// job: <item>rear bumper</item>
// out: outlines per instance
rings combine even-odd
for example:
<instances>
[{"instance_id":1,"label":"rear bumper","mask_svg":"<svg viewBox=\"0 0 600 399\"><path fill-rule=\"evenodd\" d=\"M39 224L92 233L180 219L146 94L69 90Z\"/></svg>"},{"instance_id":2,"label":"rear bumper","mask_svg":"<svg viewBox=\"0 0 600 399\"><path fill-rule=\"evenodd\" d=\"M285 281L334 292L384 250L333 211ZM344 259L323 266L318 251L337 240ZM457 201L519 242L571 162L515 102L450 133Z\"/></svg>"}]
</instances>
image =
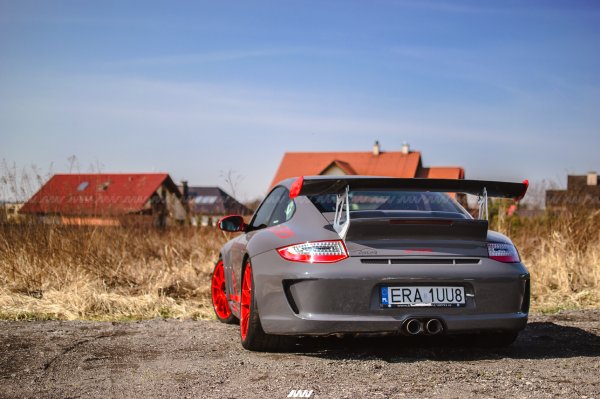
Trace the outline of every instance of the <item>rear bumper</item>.
<instances>
[{"instance_id":1,"label":"rear bumper","mask_svg":"<svg viewBox=\"0 0 600 399\"><path fill-rule=\"evenodd\" d=\"M528 315L523 313L472 315L447 315L441 312L428 314L408 311L401 317L380 316L356 317L329 315L319 315L308 318L304 315L284 318L269 316L261 317L261 322L265 331L270 334L287 335L320 335L362 333L401 333L405 321L412 318L425 319L435 318L441 320L446 334L454 334L487 331L520 331L526 327Z\"/></svg>"},{"instance_id":2,"label":"rear bumper","mask_svg":"<svg viewBox=\"0 0 600 399\"><path fill-rule=\"evenodd\" d=\"M364 264L358 256L337 263L313 265L284 261L274 250L257 256L252 259L256 296L262 326L266 333L286 335L325 335L341 333L355 333L400 332L405 321L411 318L429 319L434 318L441 320L446 334L485 331L518 331L525 328L528 316L529 288L529 274L522 264L506 264L483 258L478 264L461 265L419 264L386 265L376 264ZM385 308L380 305L379 287L383 285L420 285L459 285L465 287L467 302L465 308Z\"/></svg>"}]
</instances>

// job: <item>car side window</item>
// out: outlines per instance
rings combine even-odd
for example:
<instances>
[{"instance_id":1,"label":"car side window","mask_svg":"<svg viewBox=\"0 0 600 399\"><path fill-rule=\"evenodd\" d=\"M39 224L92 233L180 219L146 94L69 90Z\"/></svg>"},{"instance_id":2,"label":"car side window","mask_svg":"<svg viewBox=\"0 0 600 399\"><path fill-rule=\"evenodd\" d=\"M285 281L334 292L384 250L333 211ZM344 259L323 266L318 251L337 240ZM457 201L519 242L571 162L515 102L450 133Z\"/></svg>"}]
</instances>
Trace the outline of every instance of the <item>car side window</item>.
<instances>
[{"instance_id":1,"label":"car side window","mask_svg":"<svg viewBox=\"0 0 600 399\"><path fill-rule=\"evenodd\" d=\"M270 193L261 204L251 223L251 229L258 229L269 226L269 223L274 210L277 205L278 205L281 198L288 190L283 187L278 187Z\"/></svg>"},{"instance_id":2,"label":"car side window","mask_svg":"<svg viewBox=\"0 0 600 399\"><path fill-rule=\"evenodd\" d=\"M289 196L289 191L286 189L284 193L280 198L277 205L274 210L272 214L271 218L269 222L269 226L272 226L287 222L293 215L295 211L295 204L293 200Z\"/></svg>"}]
</instances>

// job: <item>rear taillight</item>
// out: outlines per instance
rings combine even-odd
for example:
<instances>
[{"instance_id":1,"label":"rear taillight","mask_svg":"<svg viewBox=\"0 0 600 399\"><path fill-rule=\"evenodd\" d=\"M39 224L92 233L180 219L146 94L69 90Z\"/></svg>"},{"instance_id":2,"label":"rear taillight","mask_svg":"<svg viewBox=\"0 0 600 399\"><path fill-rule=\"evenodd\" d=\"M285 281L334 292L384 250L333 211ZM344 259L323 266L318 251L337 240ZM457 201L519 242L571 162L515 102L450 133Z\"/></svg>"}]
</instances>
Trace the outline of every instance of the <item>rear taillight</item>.
<instances>
[{"instance_id":1,"label":"rear taillight","mask_svg":"<svg viewBox=\"0 0 600 399\"><path fill-rule=\"evenodd\" d=\"M341 240L336 240L334 241L324 241L308 242L284 247L277 250L280 255L285 259L290 261L310 263L334 263L349 257L344 244Z\"/></svg>"},{"instance_id":2,"label":"rear taillight","mask_svg":"<svg viewBox=\"0 0 600 399\"><path fill-rule=\"evenodd\" d=\"M518 253L514 245L505 243L488 243L488 253L490 258L500 262L509 263L516 263L520 262L520 258Z\"/></svg>"}]
</instances>

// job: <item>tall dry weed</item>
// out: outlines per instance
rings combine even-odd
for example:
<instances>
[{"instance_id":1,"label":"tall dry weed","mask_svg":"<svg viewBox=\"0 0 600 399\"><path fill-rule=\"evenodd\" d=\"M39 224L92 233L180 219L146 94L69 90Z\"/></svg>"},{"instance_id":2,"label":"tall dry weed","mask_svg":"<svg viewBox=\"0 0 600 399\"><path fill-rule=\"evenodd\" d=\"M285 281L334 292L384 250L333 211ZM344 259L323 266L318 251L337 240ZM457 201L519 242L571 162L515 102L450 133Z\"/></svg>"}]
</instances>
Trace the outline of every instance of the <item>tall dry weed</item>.
<instances>
[{"instance_id":1,"label":"tall dry weed","mask_svg":"<svg viewBox=\"0 0 600 399\"><path fill-rule=\"evenodd\" d=\"M210 275L220 247L225 240L221 232L209 229L174 228L164 232L143 228L96 228L51 226L38 224L0 225L0 316L6 318L110 319L168 317L212 317L209 287Z\"/></svg>"},{"instance_id":2,"label":"tall dry weed","mask_svg":"<svg viewBox=\"0 0 600 399\"><path fill-rule=\"evenodd\" d=\"M593 307L600 307L600 210L590 210L585 208L558 213L547 213L535 218L523 218L515 217L494 222L492 227L505 226L498 229L512 238L520 252L522 258L531 273L532 289L532 305L535 310L554 310L566 308Z\"/></svg>"},{"instance_id":3,"label":"tall dry weed","mask_svg":"<svg viewBox=\"0 0 600 399\"><path fill-rule=\"evenodd\" d=\"M142 227L94 228L25 224L0 225L0 318L16 319L37 318L122 320L161 317L212 318L213 314L210 302L210 276L220 248L226 240L222 232L209 228L172 228L164 232ZM535 218L509 218L492 222L492 228L497 228L511 237L519 249L523 260L531 272L533 310L540 310L600 306L600 211L574 213L548 214Z\"/></svg>"}]
</instances>

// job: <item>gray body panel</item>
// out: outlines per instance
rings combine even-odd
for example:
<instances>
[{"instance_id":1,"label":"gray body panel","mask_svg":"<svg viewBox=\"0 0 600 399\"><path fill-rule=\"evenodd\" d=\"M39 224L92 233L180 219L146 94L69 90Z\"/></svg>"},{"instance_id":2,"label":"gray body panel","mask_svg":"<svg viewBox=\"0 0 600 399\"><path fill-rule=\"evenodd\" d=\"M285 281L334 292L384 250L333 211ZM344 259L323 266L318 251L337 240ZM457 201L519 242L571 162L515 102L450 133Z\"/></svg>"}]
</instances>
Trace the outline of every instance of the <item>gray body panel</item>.
<instances>
[{"instance_id":1,"label":"gray body panel","mask_svg":"<svg viewBox=\"0 0 600 399\"><path fill-rule=\"evenodd\" d=\"M309 241L339 240L339 235L331 228L331 214L322 214L306 196L295 197L296 210L292 218L283 224L243 233L226 244L220 253L224 262L229 302L233 313L239 317L239 300L243 267L249 260L252 265L256 297L261 324L266 333L285 335L326 335L340 333L400 332L403 322L409 318L437 318L441 320L447 333L473 332L491 330L520 331L527 324L529 273L521 263L501 263L488 258L487 241L511 243L507 237L490 231L482 238L457 239L443 234L438 237L411 237L406 235L374 238L363 237L354 241L346 241L349 258L336 263L326 264L313 264L287 261L278 254L277 248ZM380 285L399 286L416 285L439 286L463 286L467 295L467 305L460 308L381 308L379 290ZM401 259L403 264L383 264L363 263L375 259ZM454 264L454 259L468 260L468 264ZM281 184L288 189L293 180L287 180Z\"/></svg>"},{"instance_id":2,"label":"gray body panel","mask_svg":"<svg viewBox=\"0 0 600 399\"><path fill-rule=\"evenodd\" d=\"M527 313L522 311L529 275L523 264L506 264L483 258L476 264L433 264L421 263L425 257L404 257L405 260L419 260L419 264L363 264L364 257L354 257L332 264L302 264L283 260L276 252L266 252L252 259L260 318L265 332L275 334L322 334L364 332L399 332L404 321L416 317L438 318L442 320L448 333L489 330L522 330L527 322ZM382 284L387 286L438 285L464 286L467 296L466 308L384 308L380 306L379 288ZM287 297L283 287L288 287Z\"/></svg>"}]
</instances>

